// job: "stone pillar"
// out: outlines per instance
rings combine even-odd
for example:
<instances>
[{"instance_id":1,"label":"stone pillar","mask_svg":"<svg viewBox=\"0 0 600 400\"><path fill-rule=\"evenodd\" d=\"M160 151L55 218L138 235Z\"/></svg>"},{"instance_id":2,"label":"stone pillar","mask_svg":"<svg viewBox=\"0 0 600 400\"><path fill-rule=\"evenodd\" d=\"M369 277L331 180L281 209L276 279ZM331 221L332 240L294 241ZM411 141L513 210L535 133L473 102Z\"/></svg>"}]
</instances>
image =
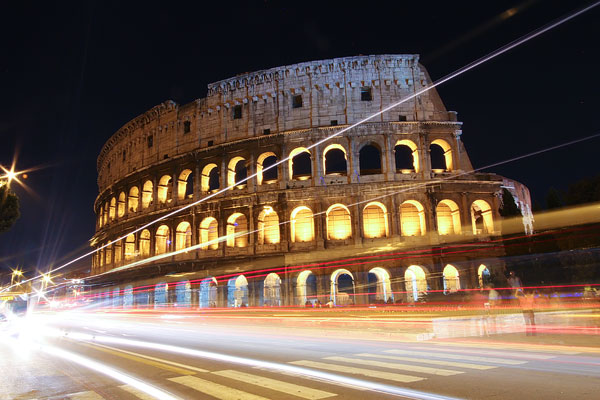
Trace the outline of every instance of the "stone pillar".
<instances>
[{"instance_id":1,"label":"stone pillar","mask_svg":"<svg viewBox=\"0 0 600 400\"><path fill-rule=\"evenodd\" d=\"M322 162L322 156L320 146L312 148L312 165L311 170L312 168L312 186L323 186L324 183L323 178L324 174Z\"/></svg>"},{"instance_id":2,"label":"stone pillar","mask_svg":"<svg viewBox=\"0 0 600 400\"><path fill-rule=\"evenodd\" d=\"M369 291L368 278L368 271L356 271L354 274L354 285L355 289L354 304L359 305L365 305L369 303L369 298L368 294L365 294Z\"/></svg>"}]
</instances>

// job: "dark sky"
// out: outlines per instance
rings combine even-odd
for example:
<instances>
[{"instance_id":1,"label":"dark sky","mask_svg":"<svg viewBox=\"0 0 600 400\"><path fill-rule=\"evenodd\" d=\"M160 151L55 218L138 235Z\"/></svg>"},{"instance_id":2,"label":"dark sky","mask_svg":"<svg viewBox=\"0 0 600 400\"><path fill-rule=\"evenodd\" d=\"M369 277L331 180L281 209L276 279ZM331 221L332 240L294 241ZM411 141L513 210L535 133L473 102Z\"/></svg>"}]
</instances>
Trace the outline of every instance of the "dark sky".
<instances>
[{"instance_id":1,"label":"dark sky","mask_svg":"<svg viewBox=\"0 0 600 400\"><path fill-rule=\"evenodd\" d=\"M304 61L362 54L417 53L435 80L494 49L589 2L567 1L475 1L459 2L348 2L310 1L188 2L61 2L11 2L4 4L0 18L0 164L7 166L18 153L17 168L45 167L30 174L26 182L34 194L15 187L21 199L22 217L10 232L0 235L0 272L18 264L28 269L62 261L85 250L94 229L93 203L97 193L95 161L104 142L122 125L167 98L182 104L206 95L206 84L241 73ZM438 88L448 109L457 111L463 126L463 139L475 168L598 132L600 108L600 7ZM598 174L599 138L589 142L492 169L496 172L528 184L535 199L541 200L550 186L565 188L573 180ZM511 18L497 18L503 12L516 6L518 10Z\"/></svg>"}]
</instances>

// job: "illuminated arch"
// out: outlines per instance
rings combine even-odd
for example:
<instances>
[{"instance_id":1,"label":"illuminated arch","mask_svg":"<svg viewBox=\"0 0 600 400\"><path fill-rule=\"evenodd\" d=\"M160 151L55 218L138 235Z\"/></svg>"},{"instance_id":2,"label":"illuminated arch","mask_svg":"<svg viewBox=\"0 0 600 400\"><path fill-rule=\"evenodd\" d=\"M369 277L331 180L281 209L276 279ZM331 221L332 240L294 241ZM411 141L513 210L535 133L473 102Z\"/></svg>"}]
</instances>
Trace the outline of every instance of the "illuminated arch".
<instances>
[{"instance_id":1,"label":"illuminated arch","mask_svg":"<svg viewBox=\"0 0 600 400\"><path fill-rule=\"evenodd\" d=\"M160 178L157 188L157 199L159 204L163 204L169 202L172 198L172 177L169 175L165 175Z\"/></svg>"},{"instance_id":2,"label":"illuminated arch","mask_svg":"<svg viewBox=\"0 0 600 400\"><path fill-rule=\"evenodd\" d=\"M122 241L120 240L114 243L114 263L117 264L121 262L122 258Z\"/></svg>"},{"instance_id":3,"label":"illuminated arch","mask_svg":"<svg viewBox=\"0 0 600 400\"><path fill-rule=\"evenodd\" d=\"M352 237L352 229L350 212L347 207L341 204L334 204L328 208L326 215L327 237L328 240L342 240Z\"/></svg>"},{"instance_id":4,"label":"illuminated arch","mask_svg":"<svg viewBox=\"0 0 600 400\"><path fill-rule=\"evenodd\" d=\"M323 152L323 170L325 175L347 175L347 151L342 145L338 144L331 144L325 148ZM328 154L330 154L331 158L328 158ZM340 166L343 164L343 167Z\"/></svg>"},{"instance_id":5,"label":"illuminated arch","mask_svg":"<svg viewBox=\"0 0 600 400\"><path fill-rule=\"evenodd\" d=\"M133 287L132 285L128 285L124 288L123 295L123 307L125 308L129 308L133 307L133 302L134 304L133 297Z\"/></svg>"},{"instance_id":6,"label":"illuminated arch","mask_svg":"<svg viewBox=\"0 0 600 400\"><path fill-rule=\"evenodd\" d=\"M453 200L445 199L439 202L436 208L437 223L439 235L455 235L461 233L460 211L458 206Z\"/></svg>"},{"instance_id":7,"label":"illuminated arch","mask_svg":"<svg viewBox=\"0 0 600 400\"><path fill-rule=\"evenodd\" d=\"M142 196L142 209L146 209L147 208L151 205L153 204L153 182L149 180L144 183L143 187Z\"/></svg>"},{"instance_id":8,"label":"illuminated arch","mask_svg":"<svg viewBox=\"0 0 600 400\"><path fill-rule=\"evenodd\" d=\"M408 301L417 301L421 295L427 293L427 279L426 274L424 270L421 266L415 265L410 265L405 272L405 284L407 295Z\"/></svg>"},{"instance_id":9,"label":"illuminated arch","mask_svg":"<svg viewBox=\"0 0 600 400\"><path fill-rule=\"evenodd\" d=\"M410 173L411 172L420 172L420 164L417 145L412 141L407 139L403 139L397 141L394 148L395 154L396 170L398 171ZM403 148L407 148L406 155L410 154L411 159L408 158L404 161L401 153Z\"/></svg>"},{"instance_id":10,"label":"illuminated arch","mask_svg":"<svg viewBox=\"0 0 600 400\"><path fill-rule=\"evenodd\" d=\"M348 305L352 303L355 292L354 278L351 272L346 269L337 269L332 273L330 278L331 284L331 298L335 305ZM344 283L339 281L339 279L342 276L347 276L351 279L345 279Z\"/></svg>"},{"instance_id":11,"label":"illuminated arch","mask_svg":"<svg viewBox=\"0 0 600 400\"><path fill-rule=\"evenodd\" d=\"M176 231L175 246L175 250L179 250L193 246L192 245L192 232L190 222L184 221L177 226Z\"/></svg>"},{"instance_id":12,"label":"illuminated arch","mask_svg":"<svg viewBox=\"0 0 600 400\"><path fill-rule=\"evenodd\" d=\"M460 288L460 282L459 273L457 269L451 264L447 264L443 271L443 277L444 293L450 293L457 292Z\"/></svg>"},{"instance_id":13,"label":"illuminated arch","mask_svg":"<svg viewBox=\"0 0 600 400\"><path fill-rule=\"evenodd\" d=\"M277 214L271 206L267 206L258 214L258 222L257 226L258 230L258 244L276 244L280 242L280 238L279 219Z\"/></svg>"},{"instance_id":14,"label":"illuminated arch","mask_svg":"<svg viewBox=\"0 0 600 400\"><path fill-rule=\"evenodd\" d=\"M111 265L112 263L113 245L114 244L110 244L106 247L105 248L105 265Z\"/></svg>"},{"instance_id":15,"label":"illuminated arch","mask_svg":"<svg viewBox=\"0 0 600 400\"><path fill-rule=\"evenodd\" d=\"M246 161L243 157L238 156L231 159L228 164L227 175L227 185L230 186L236 185L240 187L247 184L245 182L238 185L236 184L247 177L247 170L245 165Z\"/></svg>"},{"instance_id":16,"label":"illuminated arch","mask_svg":"<svg viewBox=\"0 0 600 400\"><path fill-rule=\"evenodd\" d=\"M420 236L426 234L425 216L424 207L418 201L412 200L407 200L402 203L400 208L401 226L401 232L403 236Z\"/></svg>"},{"instance_id":17,"label":"illuminated arch","mask_svg":"<svg viewBox=\"0 0 600 400\"><path fill-rule=\"evenodd\" d=\"M180 174L178 178L177 186L178 198L179 200L183 200L187 198L193 198L193 181L194 175L191 169L184 169Z\"/></svg>"},{"instance_id":18,"label":"illuminated arch","mask_svg":"<svg viewBox=\"0 0 600 400\"><path fill-rule=\"evenodd\" d=\"M135 258L135 238L134 234L129 234L125 239L125 248L124 257L125 261L129 261Z\"/></svg>"},{"instance_id":19,"label":"illuminated arch","mask_svg":"<svg viewBox=\"0 0 600 400\"><path fill-rule=\"evenodd\" d=\"M154 308L160 308L168 306L168 284L165 282L161 282L156 284L154 290Z\"/></svg>"},{"instance_id":20,"label":"illuminated arch","mask_svg":"<svg viewBox=\"0 0 600 400\"><path fill-rule=\"evenodd\" d=\"M237 307L248 306L248 281L244 275L240 275L232 278L228 281L228 307Z\"/></svg>"},{"instance_id":21,"label":"illuminated arch","mask_svg":"<svg viewBox=\"0 0 600 400\"><path fill-rule=\"evenodd\" d=\"M218 167L215 163L210 163L205 166L202 170L201 179L201 190L204 194L220 188L219 179Z\"/></svg>"},{"instance_id":22,"label":"illuminated arch","mask_svg":"<svg viewBox=\"0 0 600 400\"><path fill-rule=\"evenodd\" d=\"M151 234L149 230L145 229L140 233L139 242L139 252L141 257L143 258L147 258L150 256L151 240Z\"/></svg>"},{"instance_id":23,"label":"illuminated arch","mask_svg":"<svg viewBox=\"0 0 600 400\"><path fill-rule=\"evenodd\" d=\"M433 146L439 146L443 152L444 162L445 165L432 165L433 170L439 169L445 171L452 171L453 169L452 149L450 145L446 141L442 139L437 139L432 141L430 145L430 152Z\"/></svg>"},{"instance_id":24,"label":"illuminated arch","mask_svg":"<svg viewBox=\"0 0 600 400\"><path fill-rule=\"evenodd\" d=\"M200 225L200 243L203 244L202 249L212 249L210 250L218 249L219 244L218 237L218 223L216 219L212 217L208 217L203 219Z\"/></svg>"},{"instance_id":25,"label":"illuminated arch","mask_svg":"<svg viewBox=\"0 0 600 400\"><path fill-rule=\"evenodd\" d=\"M361 147L359 154L359 163L360 175L367 175L382 174L382 163L381 150L378 144L372 143L368 143Z\"/></svg>"},{"instance_id":26,"label":"illuminated arch","mask_svg":"<svg viewBox=\"0 0 600 400\"><path fill-rule=\"evenodd\" d=\"M248 229L248 225L247 220L244 214L238 212L233 214L228 218L227 223L227 247L246 247L248 243L248 239L247 235Z\"/></svg>"},{"instance_id":27,"label":"illuminated arch","mask_svg":"<svg viewBox=\"0 0 600 400\"><path fill-rule=\"evenodd\" d=\"M309 270L304 270L299 273L296 284L297 301L298 305L304 306L308 300L309 301L314 304L317 300L317 284L315 275Z\"/></svg>"},{"instance_id":28,"label":"illuminated arch","mask_svg":"<svg viewBox=\"0 0 600 400\"><path fill-rule=\"evenodd\" d=\"M296 169L294 169L294 161L296 157L300 156L305 153L308 155L309 159L312 159L312 156L309 150L303 147L299 147L292 150L289 155L289 159L288 163L289 169L289 180L297 179L302 180L309 179L312 175L312 163L310 162L308 163L309 169L303 170L298 169L298 165L296 165Z\"/></svg>"},{"instance_id":29,"label":"illuminated arch","mask_svg":"<svg viewBox=\"0 0 600 400\"><path fill-rule=\"evenodd\" d=\"M391 287L390 275L388 271L383 268L379 267L375 267L368 271L369 275L374 275L376 279L375 285L373 285L375 290L373 294L369 297L380 302L386 302L391 299L393 303L394 296ZM371 293L371 290L368 291ZM369 286L371 287L371 283Z\"/></svg>"},{"instance_id":30,"label":"illuminated arch","mask_svg":"<svg viewBox=\"0 0 600 400\"><path fill-rule=\"evenodd\" d=\"M112 197L110 200L109 213L109 220L111 221L115 220L116 216L116 201L115 197Z\"/></svg>"},{"instance_id":31,"label":"illuminated arch","mask_svg":"<svg viewBox=\"0 0 600 400\"><path fill-rule=\"evenodd\" d=\"M155 236L155 255L165 254L170 251L170 247L171 242L170 237L170 228L166 225L160 225L157 229Z\"/></svg>"},{"instance_id":32,"label":"illuminated arch","mask_svg":"<svg viewBox=\"0 0 600 400\"><path fill-rule=\"evenodd\" d=\"M314 240L314 224L313 213L311 209L305 206L299 206L292 211L291 216L291 238L292 242L308 242Z\"/></svg>"},{"instance_id":33,"label":"illuminated arch","mask_svg":"<svg viewBox=\"0 0 600 400\"><path fill-rule=\"evenodd\" d=\"M191 283L187 280L179 282L175 285L175 301L177 307L191 307L191 293L192 295L191 287Z\"/></svg>"},{"instance_id":34,"label":"illuminated arch","mask_svg":"<svg viewBox=\"0 0 600 400\"><path fill-rule=\"evenodd\" d=\"M218 282L215 277L210 277L202 280L200 284L199 301L199 306L203 308L213 307L217 307L217 294Z\"/></svg>"},{"instance_id":35,"label":"illuminated arch","mask_svg":"<svg viewBox=\"0 0 600 400\"><path fill-rule=\"evenodd\" d=\"M272 168L263 173L263 169L271 166L277 162L277 157L275 153L271 152L265 152L260 155L257 159L257 181L258 185L273 183L278 179L278 165Z\"/></svg>"},{"instance_id":36,"label":"illuminated arch","mask_svg":"<svg viewBox=\"0 0 600 400\"><path fill-rule=\"evenodd\" d=\"M125 214L126 206L126 197L125 192L120 192L119 197L118 195L117 210L117 216L118 218L122 218Z\"/></svg>"},{"instance_id":37,"label":"illuminated arch","mask_svg":"<svg viewBox=\"0 0 600 400\"><path fill-rule=\"evenodd\" d=\"M490 205L486 201L482 200L476 200L472 203L471 210L471 215L473 231L473 234L477 235L480 234L493 234L494 230L493 214Z\"/></svg>"},{"instance_id":38,"label":"illuminated arch","mask_svg":"<svg viewBox=\"0 0 600 400\"><path fill-rule=\"evenodd\" d=\"M103 220L103 225L105 225L108 223L109 207L109 203L107 202L104 203Z\"/></svg>"},{"instance_id":39,"label":"illuminated arch","mask_svg":"<svg viewBox=\"0 0 600 400\"><path fill-rule=\"evenodd\" d=\"M485 287L485 285L489 283L491 279L491 275L489 270L486 265L482 264L478 267L478 279L479 287L481 288Z\"/></svg>"},{"instance_id":40,"label":"illuminated arch","mask_svg":"<svg viewBox=\"0 0 600 400\"><path fill-rule=\"evenodd\" d=\"M128 202L128 212L133 213L134 213L138 211L139 203L139 188L136 186L132 186L129 191Z\"/></svg>"},{"instance_id":41,"label":"illuminated arch","mask_svg":"<svg viewBox=\"0 0 600 400\"><path fill-rule=\"evenodd\" d=\"M281 306L281 278L275 273L269 273L266 277L264 281L263 296L263 304L266 306Z\"/></svg>"},{"instance_id":42,"label":"illuminated arch","mask_svg":"<svg viewBox=\"0 0 600 400\"><path fill-rule=\"evenodd\" d=\"M377 238L386 237L389 235L388 222L388 216L386 207L381 202L370 202L363 208L363 229L365 238Z\"/></svg>"}]
</instances>

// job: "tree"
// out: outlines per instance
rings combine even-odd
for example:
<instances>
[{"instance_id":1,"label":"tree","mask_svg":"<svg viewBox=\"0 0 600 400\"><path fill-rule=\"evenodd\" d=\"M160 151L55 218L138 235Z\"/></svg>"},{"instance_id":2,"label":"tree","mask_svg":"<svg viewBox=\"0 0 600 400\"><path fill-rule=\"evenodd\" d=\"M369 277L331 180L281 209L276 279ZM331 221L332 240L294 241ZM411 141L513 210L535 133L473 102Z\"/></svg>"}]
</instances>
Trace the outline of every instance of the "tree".
<instances>
[{"instance_id":1,"label":"tree","mask_svg":"<svg viewBox=\"0 0 600 400\"><path fill-rule=\"evenodd\" d=\"M20 216L19 203L19 199L16 194L12 191L10 189L7 185L2 185L4 186L0 186L0 234L6 231L13 226L13 225Z\"/></svg>"},{"instance_id":2,"label":"tree","mask_svg":"<svg viewBox=\"0 0 600 400\"><path fill-rule=\"evenodd\" d=\"M582 179L570 185L565 196L565 203L568 205L576 205L600 201L600 174L599 176Z\"/></svg>"},{"instance_id":3,"label":"tree","mask_svg":"<svg viewBox=\"0 0 600 400\"><path fill-rule=\"evenodd\" d=\"M502 195L502 205L499 211L500 215L505 218L509 217L522 216L522 214L520 210L516 204L512 195L508 189L503 188Z\"/></svg>"},{"instance_id":4,"label":"tree","mask_svg":"<svg viewBox=\"0 0 600 400\"><path fill-rule=\"evenodd\" d=\"M546 197L546 206L548 210L553 209L560 208L564 206L564 203L560 194L554 187L551 187L548 191Z\"/></svg>"}]
</instances>

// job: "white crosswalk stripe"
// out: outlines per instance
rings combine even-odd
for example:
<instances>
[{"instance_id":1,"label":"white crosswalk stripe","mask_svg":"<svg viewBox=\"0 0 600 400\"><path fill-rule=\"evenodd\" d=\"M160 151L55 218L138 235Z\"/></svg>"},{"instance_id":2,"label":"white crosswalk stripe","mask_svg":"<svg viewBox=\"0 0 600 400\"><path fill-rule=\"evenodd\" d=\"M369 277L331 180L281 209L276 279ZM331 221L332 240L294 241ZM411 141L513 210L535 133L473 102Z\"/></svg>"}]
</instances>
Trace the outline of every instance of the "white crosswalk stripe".
<instances>
[{"instance_id":1,"label":"white crosswalk stripe","mask_svg":"<svg viewBox=\"0 0 600 400\"><path fill-rule=\"evenodd\" d=\"M406 364L386 362L371 360L351 358L345 357L334 356L330 357L324 357L325 360L337 361L362 365L402 370L413 372L417 372L436 375L447 376L457 375L462 373L462 371L458 371L436 368L413 365L414 364Z\"/></svg>"},{"instance_id":2,"label":"white crosswalk stripe","mask_svg":"<svg viewBox=\"0 0 600 400\"><path fill-rule=\"evenodd\" d=\"M407 375L375 370L340 365L306 360L296 361L290 362L291 364L332 371L340 373L345 373L354 374L377 378L400 382L406 383L424 380L426 378Z\"/></svg>"},{"instance_id":3,"label":"white crosswalk stripe","mask_svg":"<svg viewBox=\"0 0 600 400\"><path fill-rule=\"evenodd\" d=\"M514 365L519 365L527 363L527 361L519 360L513 360L494 357L485 357L473 356L458 354L452 354L446 353L442 354L433 352L401 350L397 349L392 349L390 350L385 350L386 353L398 354L403 355L409 355L438 358L442 358L458 360L482 362L495 364Z\"/></svg>"},{"instance_id":4,"label":"white crosswalk stripe","mask_svg":"<svg viewBox=\"0 0 600 400\"><path fill-rule=\"evenodd\" d=\"M554 355L549 355L526 353L512 352L506 351L492 350L466 349L459 350L467 354L490 355L488 356L512 357L543 360L555 358L557 357ZM430 350L445 352L450 352L455 353L458 351L455 349L450 349L438 347L436 346L435 348L429 347L411 347L411 349L431 351Z\"/></svg>"},{"instance_id":5,"label":"white crosswalk stripe","mask_svg":"<svg viewBox=\"0 0 600 400\"><path fill-rule=\"evenodd\" d=\"M80 392L69 394L64 397L70 400L103 400L104 398L100 395L97 393L93 391L82 391L84 392Z\"/></svg>"},{"instance_id":6,"label":"white crosswalk stripe","mask_svg":"<svg viewBox=\"0 0 600 400\"><path fill-rule=\"evenodd\" d=\"M210 396L223 400L266 400L266 398L233 388L193 376L186 375L174 378L169 378L170 381L180 384L193 389Z\"/></svg>"},{"instance_id":7,"label":"white crosswalk stripe","mask_svg":"<svg viewBox=\"0 0 600 400\"><path fill-rule=\"evenodd\" d=\"M461 368L481 370L486 370L490 369L497 368L497 366L484 365L451 361L441 360L433 360L422 358L411 357L395 356L385 355L379 354L363 353L359 353L354 356L377 358L392 360L404 361L411 362L428 364Z\"/></svg>"},{"instance_id":8,"label":"white crosswalk stripe","mask_svg":"<svg viewBox=\"0 0 600 400\"><path fill-rule=\"evenodd\" d=\"M150 395L132 386L128 385L120 385L119 388L128 392L129 393L142 400L154 400L157 398L155 397Z\"/></svg>"}]
</instances>

